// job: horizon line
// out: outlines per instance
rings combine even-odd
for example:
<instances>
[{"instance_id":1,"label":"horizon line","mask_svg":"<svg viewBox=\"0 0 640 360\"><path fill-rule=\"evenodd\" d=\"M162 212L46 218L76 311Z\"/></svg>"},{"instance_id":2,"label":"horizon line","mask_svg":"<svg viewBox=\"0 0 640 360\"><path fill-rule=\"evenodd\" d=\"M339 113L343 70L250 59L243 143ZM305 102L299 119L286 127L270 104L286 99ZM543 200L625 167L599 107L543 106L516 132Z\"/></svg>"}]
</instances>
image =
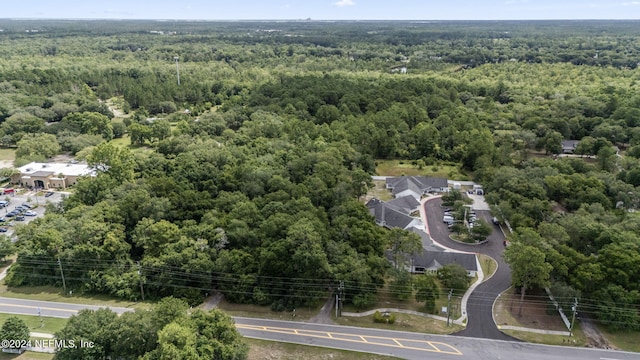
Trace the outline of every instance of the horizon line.
<instances>
[{"instance_id":1,"label":"horizon line","mask_svg":"<svg viewBox=\"0 0 640 360\"><path fill-rule=\"evenodd\" d=\"M61 18L7 17L0 17L0 21L6 20L15 21L40 21L44 20L51 21L51 20L58 21L155 21L164 22L168 21L181 22L276 22L364 22L368 21L375 22L395 22L399 21L420 22L462 21L640 21L640 19L624 18L561 18L511 19L317 19L309 18L287 19L181 19L159 18Z\"/></svg>"}]
</instances>

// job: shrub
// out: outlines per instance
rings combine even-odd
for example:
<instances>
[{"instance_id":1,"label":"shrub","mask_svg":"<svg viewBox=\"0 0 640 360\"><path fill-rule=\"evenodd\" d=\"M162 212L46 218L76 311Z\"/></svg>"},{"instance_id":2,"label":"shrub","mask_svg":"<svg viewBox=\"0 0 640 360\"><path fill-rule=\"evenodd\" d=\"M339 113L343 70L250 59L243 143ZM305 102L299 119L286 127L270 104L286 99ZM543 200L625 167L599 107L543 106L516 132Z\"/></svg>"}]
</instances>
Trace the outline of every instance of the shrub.
<instances>
[{"instance_id":1,"label":"shrub","mask_svg":"<svg viewBox=\"0 0 640 360\"><path fill-rule=\"evenodd\" d=\"M374 314L374 322L377 323L382 323L393 324L395 321L395 317L393 314L387 313L386 312L387 316L384 315L378 311L377 310Z\"/></svg>"}]
</instances>

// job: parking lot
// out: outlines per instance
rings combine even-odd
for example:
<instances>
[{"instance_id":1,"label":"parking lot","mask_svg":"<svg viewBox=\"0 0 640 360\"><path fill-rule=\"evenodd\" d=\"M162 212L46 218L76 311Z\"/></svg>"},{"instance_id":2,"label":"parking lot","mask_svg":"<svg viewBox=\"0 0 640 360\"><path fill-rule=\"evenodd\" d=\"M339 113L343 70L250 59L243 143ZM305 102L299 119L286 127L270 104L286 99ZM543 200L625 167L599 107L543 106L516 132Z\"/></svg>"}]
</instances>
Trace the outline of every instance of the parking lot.
<instances>
[{"instance_id":1,"label":"parking lot","mask_svg":"<svg viewBox=\"0 0 640 360\"><path fill-rule=\"evenodd\" d=\"M12 241L18 240L13 237L14 230L16 226L30 222L36 218L44 215L46 204L50 202L53 203L61 201L64 194L59 192L54 192L49 196L45 196L46 192L40 192L38 196L35 191L30 191L22 192L18 191L17 193L0 195L0 202L8 201L8 205L0 207L0 228L6 229L6 232L0 232L1 235L12 237ZM22 205L24 209L14 216L7 216L12 212L16 212ZM28 211L32 212L32 216L27 215ZM24 204L29 205L24 207Z\"/></svg>"}]
</instances>

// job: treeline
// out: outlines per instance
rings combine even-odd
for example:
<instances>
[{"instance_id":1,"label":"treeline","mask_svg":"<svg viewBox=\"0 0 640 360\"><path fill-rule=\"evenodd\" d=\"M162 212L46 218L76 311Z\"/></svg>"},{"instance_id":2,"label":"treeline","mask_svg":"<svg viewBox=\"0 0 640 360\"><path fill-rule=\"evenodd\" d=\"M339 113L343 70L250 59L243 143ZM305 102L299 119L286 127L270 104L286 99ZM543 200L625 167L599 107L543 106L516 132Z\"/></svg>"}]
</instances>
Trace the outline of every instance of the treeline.
<instances>
[{"instance_id":1,"label":"treeline","mask_svg":"<svg viewBox=\"0 0 640 360\"><path fill-rule=\"evenodd\" d=\"M225 130L224 116L215 114L189 123L173 137L159 142L155 154L133 158L127 149L118 149L109 144L98 145L88 159L90 163L108 170L94 179L83 180L75 188L74 194L59 208L51 208L47 215L18 230L20 254L6 281L10 286L61 284L59 257L65 274L67 286L75 292L104 293L132 300L141 299L140 285L145 286L146 297L182 296L197 304L212 289L219 289L232 301L271 305L277 310L320 301L341 279L349 284L348 300L370 296L382 285L387 263L383 256L388 236L373 220L357 198L366 192L374 161L354 150L346 141L335 140L318 126L292 117L286 118L258 111L244 121L238 131Z\"/></svg>"},{"instance_id":2,"label":"treeline","mask_svg":"<svg viewBox=\"0 0 640 360\"><path fill-rule=\"evenodd\" d=\"M567 62L577 65L598 65L636 68L639 49L635 38L638 34L638 21L508 21L493 22L474 21L352 22L346 21L332 23L312 21L272 22L263 21L253 22L125 21L118 21L117 27L110 21L1 20L0 27L3 31L0 36L13 40L48 38L90 37L152 34L156 36L155 42L175 43L214 42L220 41L237 46L258 46L264 44L275 47L283 46L290 57L294 49L319 56L332 55L354 55L366 58L377 57L399 60L403 56L411 56L417 63L414 67L421 68L431 60L474 65L514 60L529 62ZM109 49L131 51L150 50L149 41L145 40L120 44ZM51 44L43 49L45 55L59 55L58 46Z\"/></svg>"},{"instance_id":3,"label":"treeline","mask_svg":"<svg viewBox=\"0 0 640 360\"><path fill-rule=\"evenodd\" d=\"M578 22L563 30L542 22L526 23L530 36L516 29L519 23L425 24L325 24L313 23L272 24L238 23L221 33L141 34L55 37L54 45L46 35L7 33L0 62L0 130L4 145L17 147L24 159L41 159L61 151L82 152L89 162L106 171L95 179L81 181L65 204L18 230L20 254L6 281L12 285L60 284L60 263L73 291L104 293L129 299L145 297L182 296L195 303L215 287L233 301L265 304L279 310L319 301L341 280L346 282L347 300L363 306L375 302L375 289L383 284L387 268L384 250L401 240L375 225L358 198L365 193L377 158L409 159L419 166L455 161L484 186L497 214L515 227L514 241L537 247L553 267L550 279L592 301L594 313L614 327L638 327L639 279L633 264L639 257L635 212L640 202L640 120L639 72L632 66L612 62L613 54L626 62L638 49L621 31L635 22ZM127 132L134 146L150 146L153 151L136 155L103 142ZM102 101L114 95L131 116L124 121L110 121L113 115ZM580 140L574 153L591 158L555 159L548 157L562 153L562 139ZM424 44L402 43L401 38L417 40L425 29L441 35L425 36ZM390 66L400 63L410 68L408 74L389 74ZM306 42L332 33L340 34L325 44ZM288 39L294 31L312 31L315 37ZM586 64L615 66L576 66L571 56L588 58ZM175 54L180 54L180 87L176 80ZM515 61L494 61L495 53ZM526 59L527 50L541 59ZM280 31L257 31L268 26Z\"/></svg>"}]
</instances>

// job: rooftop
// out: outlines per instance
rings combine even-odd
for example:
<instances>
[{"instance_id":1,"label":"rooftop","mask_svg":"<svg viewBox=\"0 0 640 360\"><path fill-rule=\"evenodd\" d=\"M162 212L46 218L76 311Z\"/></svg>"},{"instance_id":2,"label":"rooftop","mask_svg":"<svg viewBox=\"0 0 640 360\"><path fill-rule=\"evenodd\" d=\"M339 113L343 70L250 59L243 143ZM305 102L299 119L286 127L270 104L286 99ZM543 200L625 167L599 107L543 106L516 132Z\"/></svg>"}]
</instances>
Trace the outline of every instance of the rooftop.
<instances>
[{"instance_id":1,"label":"rooftop","mask_svg":"<svg viewBox=\"0 0 640 360\"><path fill-rule=\"evenodd\" d=\"M87 165L83 164L57 163L41 163L33 162L23 166L18 168L18 169L22 175L35 176L45 176L51 173L58 174L63 174L66 176L78 176L95 174L95 171Z\"/></svg>"}]
</instances>

